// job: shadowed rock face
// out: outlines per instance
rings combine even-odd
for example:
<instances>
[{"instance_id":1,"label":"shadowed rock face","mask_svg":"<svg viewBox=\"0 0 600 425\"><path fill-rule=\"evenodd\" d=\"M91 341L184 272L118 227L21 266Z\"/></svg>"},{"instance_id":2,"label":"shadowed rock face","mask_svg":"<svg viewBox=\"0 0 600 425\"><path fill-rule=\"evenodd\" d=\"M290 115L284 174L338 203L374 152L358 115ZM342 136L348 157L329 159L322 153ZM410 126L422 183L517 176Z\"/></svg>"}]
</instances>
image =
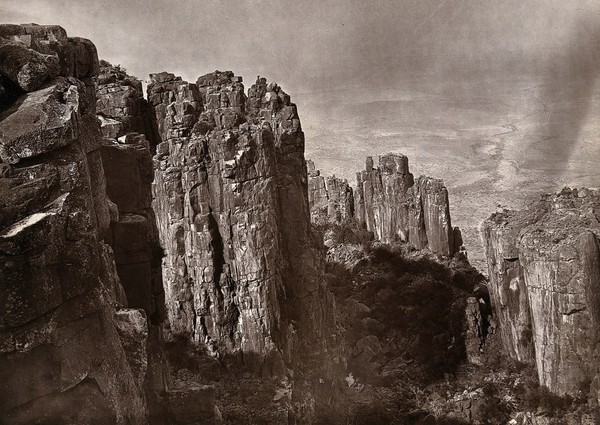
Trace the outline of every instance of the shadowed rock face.
<instances>
[{"instance_id":1,"label":"shadowed rock face","mask_svg":"<svg viewBox=\"0 0 600 425\"><path fill-rule=\"evenodd\" d=\"M558 394L574 393L584 381L590 382L597 374L598 354L597 349L600 306L598 295L600 288L600 253L598 240L600 233L600 192L585 189L576 190L565 189L559 194L546 196L528 211L494 214L484 225L484 236L488 250L488 259L492 297L498 310L503 341L514 358L529 360L528 344L533 345L540 383ZM527 311L530 315L531 331L527 315Z\"/></svg>"},{"instance_id":2,"label":"shadowed rock face","mask_svg":"<svg viewBox=\"0 0 600 425\"><path fill-rule=\"evenodd\" d=\"M442 180L421 176L415 181L409 170L407 157L399 154L387 154L379 157L379 167L374 167L372 157L367 157L365 170L357 173L357 185L354 191L346 181L332 177L323 177L309 161L309 196L312 218L315 223L327 222L338 223L355 220L374 233L375 239L385 243L391 243L399 240L409 242L418 249L428 249L435 253L448 256L458 251L462 242L459 229L452 227L450 218L448 194Z\"/></svg>"},{"instance_id":3,"label":"shadowed rock face","mask_svg":"<svg viewBox=\"0 0 600 425\"><path fill-rule=\"evenodd\" d=\"M99 71L95 47L87 40L68 37L62 28L56 26L0 25L0 74L4 91L0 113L0 295L0 381L7 383L0 391L0 422L14 424L37 423L94 423L147 424L142 383L145 371L145 343L147 332L144 311L129 309L118 275L110 245L111 210L106 191L92 77Z\"/></svg>"},{"instance_id":4,"label":"shadowed rock face","mask_svg":"<svg viewBox=\"0 0 600 425\"><path fill-rule=\"evenodd\" d=\"M120 315L117 323L121 324L123 317L132 319L119 326L119 332L124 346L130 354L128 359L135 370L145 372L136 374L144 388L148 405L150 421L154 423L164 423L166 413L164 404L168 399L168 388L169 379L163 351L162 325L165 315L161 265L161 251L155 217L151 204L153 172L152 153L156 132L153 111L142 96L141 82L128 74L120 67L101 61L100 74L95 78L97 115L103 140L100 150L106 181L106 191L111 208L111 219L110 232L107 239L113 248L117 272L130 307L135 307L144 313L143 320L134 315ZM146 326L144 344L135 336L135 329L142 329L142 324Z\"/></svg>"},{"instance_id":5,"label":"shadowed rock face","mask_svg":"<svg viewBox=\"0 0 600 425\"><path fill-rule=\"evenodd\" d=\"M227 356L238 353L256 354L265 373L283 373L301 351L317 355L329 347L330 335L335 333L333 301L322 280L323 256L311 233L303 133L295 106L277 85L259 77L246 96L241 79L231 72L216 72L200 77L195 85L167 73L152 74L147 96L155 110L162 143L158 145L155 157L154 204L161 242L165 250L163 273L170 337L181 335L191 341L204 344L217 356Z\"/></svg>"}]
</instances>

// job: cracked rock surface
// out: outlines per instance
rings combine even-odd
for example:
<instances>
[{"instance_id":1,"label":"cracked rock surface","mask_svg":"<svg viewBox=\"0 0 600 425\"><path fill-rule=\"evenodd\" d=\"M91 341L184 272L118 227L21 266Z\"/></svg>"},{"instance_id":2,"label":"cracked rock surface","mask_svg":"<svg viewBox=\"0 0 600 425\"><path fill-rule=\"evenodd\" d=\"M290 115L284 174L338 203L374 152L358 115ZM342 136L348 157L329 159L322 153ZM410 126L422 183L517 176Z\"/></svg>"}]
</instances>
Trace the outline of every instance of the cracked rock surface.
<instances>
[{"instance_id":1,"label":"cracked rock surface","mask_svg":"<svg viewBox=\"0 0 600 425\"><path fill-rule=\"evenodd\" d=\"M509 354L520 361L535 361L541 385L560 395L576 392L583 383L593 381L598 373L598 327L600 319L600 220L600 191L584 189L565 189L557 194L544 196L537 204L524 211L506 211L492 215L483 225L490 277L490 292L498 314L502 339Z\"/></svg>"},{"instance_id":2,"label":"cracked rock surface","mask_svg":"<svg viewBox=\"0 0 600 425\"><path fill-rule=\"evenodd\" d=\"M245 356L266 374L282 374L302 352L318 355L326 351L336 331L332 298L322 278L324 255L311 231L303 134L295 105L279 86L259 77L246 94L240 78L229 72L216 72L199 77L196 83L188 83L169 73L152 74L147 96L156 113L156 120L162 142L157 146L154 161L153 205L165 254L163 268L169 337L181 335L190 341L205 345L216 357Z\"/></svg>"},{"instance_id":3,"label":"cracked rock surface","mask_svg":"<svg viewBox=\"0 0 600 425\"><path fill-rule=\"evenodd\" d=\"M15 424L46 423L77 424L147 424L146 404L141 383L144 379L146 358L144 347L147 334L144 314L137 310L120 310L128 305L115 265L113 250L108 241L111 211L106 191L98 124L96 120L93 76L99 71L95 47L87 40L70 37L58 26L2 25L0 29L0 76L4 90L0 105L0 378L5 384L0 391L0 422Z\"/></svg>"}]
</instances>

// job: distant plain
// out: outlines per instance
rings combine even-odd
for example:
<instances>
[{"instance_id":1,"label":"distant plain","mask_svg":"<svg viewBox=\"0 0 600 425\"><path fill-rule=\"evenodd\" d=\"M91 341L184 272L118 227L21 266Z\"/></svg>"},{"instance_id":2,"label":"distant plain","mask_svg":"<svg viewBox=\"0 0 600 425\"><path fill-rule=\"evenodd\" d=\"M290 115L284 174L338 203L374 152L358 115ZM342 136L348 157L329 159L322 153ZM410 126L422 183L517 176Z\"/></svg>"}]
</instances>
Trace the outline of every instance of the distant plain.
<instances>
[{"instance_id":1,"label":"distant plain","mask_svg":"<svg viewBox=\"0 0 600 425\"><path fill-rule=\"evenodd\" d=\"M418 78L404 81L395 87L376 88L353 87L316 93L294 93L293 100L297 103L306 136L306 157L313 160L323 174L335 174L355 185L355 172L364 168L365 157L391 152L408 155L411 172L416 176L425 175L443 179L449 191L452 222L461 228L471 262L481 270L487 273L479 230L480 223L496 210L504 208L524 208L544 193L559 190L563 187L600 187L600 85L589 79L562 81L558 78L547 82L534 77L521 76L512 78L430 82Z\"/></svg>"}]
</instances>

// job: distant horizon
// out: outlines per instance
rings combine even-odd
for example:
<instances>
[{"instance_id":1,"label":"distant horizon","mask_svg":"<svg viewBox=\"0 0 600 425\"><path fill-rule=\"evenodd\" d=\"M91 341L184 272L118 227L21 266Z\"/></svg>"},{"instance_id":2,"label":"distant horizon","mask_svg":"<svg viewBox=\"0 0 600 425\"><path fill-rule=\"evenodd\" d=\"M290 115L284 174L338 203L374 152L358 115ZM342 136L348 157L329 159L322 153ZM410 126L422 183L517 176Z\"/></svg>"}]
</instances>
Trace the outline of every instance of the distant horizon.
<instances>
[{"instance_id":1,"label":"distant horizon","mask_svg":"<svg viewBox=\"0 0 600 425\"><path fill-rule=\"evenodd\" d=\"M30 22L61 25L69 35L89 38L97 46L99 57L113 64L120 64L144 82L152 72L169 71L191 82L201 75L216 70L231 70L251 84L257 74L277 82L289 93L320 90L329 87L377 87L416 77L442 81L449 79L467 80L495 76L531 73L543 74L567 58L573 49L588 56L599 53L598 41L600 6L592 0L533 0L526 2L507 0L486 4L471 0L423 1L414 0L365 2L357 0L333 1L315 1L218 0L192 1L134 0L126 3L109 0L99 0L91 3L72 0L4 0L0 6L0 21L11 23Z\"/></svg>"}]
</instances>

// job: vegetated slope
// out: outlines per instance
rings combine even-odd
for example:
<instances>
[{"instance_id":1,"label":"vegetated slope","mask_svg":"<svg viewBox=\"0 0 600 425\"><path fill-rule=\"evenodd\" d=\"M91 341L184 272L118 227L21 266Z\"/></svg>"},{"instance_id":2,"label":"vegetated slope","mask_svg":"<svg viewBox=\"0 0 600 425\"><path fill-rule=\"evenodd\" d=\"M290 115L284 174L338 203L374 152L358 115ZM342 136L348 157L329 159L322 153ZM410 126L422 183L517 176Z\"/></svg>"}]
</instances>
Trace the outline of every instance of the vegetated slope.
<instances>
[{"instance_id":1,"label":"vegetated slope","mask_svg":"<svg viewBox=\"0 0 600 425\"><path fill-rule=\"evenodd\" d=\"M460 254L452 258L436 256L427 251L418 251L405 244L386 245L370 242L368 232L351 225L322 225L329 249L326 269L328 284L336 298L347 364L346 376L336 403L321 401L321 423L386 424L451 424L455 423L504 424L514 418L520 425L535 419L548 421L530 423L586 423L594 418L592 410L587 407L582 393L563 398L552 395L538 385L534 368L509 359L504 353L497 335L484 277ZM481 342L473 334L467 318L467 299L475 296L481 317ZM471 364L467 350L474 345L481 364Z\"/></svg>"}]
</instances>

